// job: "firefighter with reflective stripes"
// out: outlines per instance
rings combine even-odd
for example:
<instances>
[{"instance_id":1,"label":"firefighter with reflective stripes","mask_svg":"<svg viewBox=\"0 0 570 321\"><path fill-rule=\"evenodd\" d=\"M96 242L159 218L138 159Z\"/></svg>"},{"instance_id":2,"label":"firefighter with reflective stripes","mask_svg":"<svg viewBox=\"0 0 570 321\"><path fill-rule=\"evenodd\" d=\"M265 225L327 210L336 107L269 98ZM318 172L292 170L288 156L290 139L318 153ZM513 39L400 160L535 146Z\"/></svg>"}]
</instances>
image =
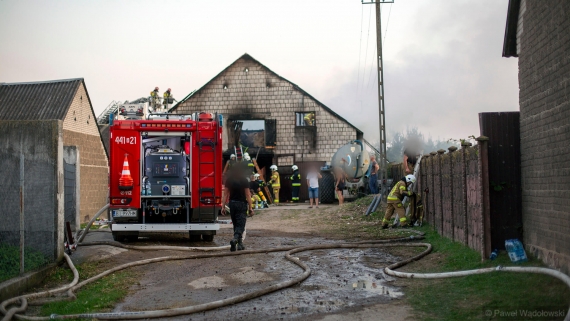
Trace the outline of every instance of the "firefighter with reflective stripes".
<instances>
[{"instance_id":1,"label":"firefighter with reflective stripes","mask_svg":"<svg viewBox=\"0 0 570 321\"><path fill-rule=\"evenodd\" d=\"M159 91L159 87L155 87L155 89L154 90L150 92L150 102L151 106L153 109L155 111L160 108L161 103L160 102Z\"/></svg>"},{"instance_id":2,"label":"firefighter with reflective stripes","mask_svg":"<svg viewBox=\"0 0 570 321\"><path fill-rule=\"evenodd\" d=\"M171 93L171 88L168 88L163 94L163 102L164 108L168 110L170 104L173 104L174 101L176 101L173 97Z\"/></svg>"},{"instance_id":3,"label":"firefighter with reflective stripes","mask_svg":"<svg viewBox=\"0 0 570 321\"><path fill-rule=\"evenodd\" d=\"M278 171L278 169L276 165L272 165L270 168L272 172L272 174L269 182L272 188L274 196L274 201L273 199L274 204L279 204L279 199L280 181L280 177Z\"/></svg>"},{"instance_id":4,"label":"firefighter with reflective stripes","mask_svg":"<svg viewBox=\"0 0 570 321\"><path fill-rule=\"evenodd\" d=\"M290 178L292 182L292 202L297 203L299 202L299 193L301 185L301 176L299 172L298 166L294 165L292 166L293 174Z\"/></svg>"},{"instance_id":5,"label":"firefighter with reflective stripes","mask_svg":"<svg viewBox=\"0 0 570 321\"><path fill-rule=\"evenodd\" d=\"M260 179L260 174L257 173L253 175L254 181L255 182L258 184L258 189L254 191L259 197L261 201L262 208L267 208L269 207L265 196L263 193L262 188L266 185L264 181Z\"/></svg>"},{"instance_id":6,"label":"firefighter with reflective stripes","mask_svg":"<svg viewBox=\"0 0 570 321\"><path fill-rule=\"evenodd\" d=\"M408 225L408 221L405 215L405 209L402 203L402 201L406 195L409 197L413 195L413 192L408 190L408 186L416 182L415 175L410 174L400 180L392 189L387 198L387 206L386 210L385 215L382 222L382 228L387 228L393 215L395 211L399 218L400 226L404 227Z\"/></svg>"},{"instance_id":7,"label":"firefighter with reflective stripes","mask_svg":"<svg viewBox=\"0 0 570 321\"><path fill-rule=\"evenodd\" d=\"M314 112L313 112L306 114L304 117L304 121L306 126L314 126L314 122L315 116Z\"/></svg>"},{"instance_id":8,"label":"firefighter with reflective stripes","mask_svg":"<svg viewBox=\"0 0 570 321\"><path fill-rule=\"evenodd\" d=\"M250 170L253 175L255 172L255 168L250 156L248 153L244 153L243 157L245 162L246 162L248 169L249 172Z\"/></svg>"}]
</instances>

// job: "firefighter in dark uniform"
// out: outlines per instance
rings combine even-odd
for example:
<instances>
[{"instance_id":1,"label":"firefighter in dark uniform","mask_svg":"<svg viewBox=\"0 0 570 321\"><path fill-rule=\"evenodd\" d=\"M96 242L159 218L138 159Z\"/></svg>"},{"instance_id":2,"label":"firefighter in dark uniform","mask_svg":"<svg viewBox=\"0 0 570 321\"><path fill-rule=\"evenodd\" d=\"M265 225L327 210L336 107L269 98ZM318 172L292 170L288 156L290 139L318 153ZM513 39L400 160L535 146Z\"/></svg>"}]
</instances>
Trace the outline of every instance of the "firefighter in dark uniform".
<instances>
[{"instance_id":1,"label":"firefighter in dark uniform","mask_svg":"<svg viewBox=\"0 0 570 321\"><path fill-rule=\"evenodd\" d=\"M255 168L250 156L248 153L244 153L244 154L243 158L247 165L248 169L248 171L252 171L251 172L247 174L255 174Z\"/></svg>"},{"instance_id":2,"label":"firefighter in dark uniform","mask_svg":"<svg viewBox=\"0 0 570 321\"><path fill-rule=\"evenodd\" d=\"M292 182L292 202L297 203L299 202L299 193L301 185L301 176L299 172L298 166L294 165L292 167L293 173L291 177L290 178Z\"/></svg>"}]
</instances>

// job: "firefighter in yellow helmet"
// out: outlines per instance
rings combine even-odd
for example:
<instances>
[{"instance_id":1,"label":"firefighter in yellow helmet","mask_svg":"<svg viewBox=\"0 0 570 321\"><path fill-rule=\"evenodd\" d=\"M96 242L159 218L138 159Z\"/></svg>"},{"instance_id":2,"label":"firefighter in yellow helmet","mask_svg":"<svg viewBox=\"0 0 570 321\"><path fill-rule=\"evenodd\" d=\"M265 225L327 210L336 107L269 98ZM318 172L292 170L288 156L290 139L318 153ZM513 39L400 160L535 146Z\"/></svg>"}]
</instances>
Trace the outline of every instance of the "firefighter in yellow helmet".
<instances>
[{"instance_id":1,"label":"firefighter in yellow helmet","mask_svg":"<svg viewBox=\"0 0 570 321\"><path fill-rule=\"evenodd\" d=\"M313 112L306 114L304 117L305 125L308 126L314 126L314 122L315 116L314 112Z\"/></svg>"},{"instance_id":2,"label":"firefighter in yellow helmet","mask_svg":"<svg viewBox=\"0 0 570 321\"><path fill-rule=\"evenodd\" d=\"M272 165L270 168L272 172L271 178L270 179L270 183L272 187L274 196L274 201L273 199L274 204L279 204L279 200L280 182L280 177L278 171L278 169L276 165Z\"/></svg>"},{"instance_id":3,"label":"firefighter in yellow helmet","mask_svg":"<svg viewBox=\"0 0 570 321\"><path fill-rule=\"evenodd\" d=\"M392 189L387 198L387 206L386 210L385 215L382 221L382 228L388 228L390 220L395 211L398 216L401 228L408 225L408 221L405 215L405 209L402 203L403 198L406 196L412 196L413 192L408 190L408 186L416 182L416 179L414 175L410 174L400 180Z\"/></svg>"}]
</instances>

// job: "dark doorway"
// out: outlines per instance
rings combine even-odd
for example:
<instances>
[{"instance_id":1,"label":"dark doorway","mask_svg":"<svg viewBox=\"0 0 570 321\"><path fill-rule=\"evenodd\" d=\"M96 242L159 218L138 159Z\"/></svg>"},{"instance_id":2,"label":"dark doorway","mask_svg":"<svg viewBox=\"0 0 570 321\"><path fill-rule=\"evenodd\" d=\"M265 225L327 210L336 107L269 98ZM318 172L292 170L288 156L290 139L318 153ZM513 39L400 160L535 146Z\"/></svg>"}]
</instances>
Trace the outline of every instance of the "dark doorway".
<instances>
[{"instance_id":1,"label":"dark doorway","mask_svg":"<svg viewBox=\"0 0 570 321\"><path fill-rule=\"evenodd\" d=\"M76 224L76 196L76 164L69 164L64 161L64 219L66 222L70 222L72 231L74 231L80 227L75 226Z\"/></svg>"}]
</instances>

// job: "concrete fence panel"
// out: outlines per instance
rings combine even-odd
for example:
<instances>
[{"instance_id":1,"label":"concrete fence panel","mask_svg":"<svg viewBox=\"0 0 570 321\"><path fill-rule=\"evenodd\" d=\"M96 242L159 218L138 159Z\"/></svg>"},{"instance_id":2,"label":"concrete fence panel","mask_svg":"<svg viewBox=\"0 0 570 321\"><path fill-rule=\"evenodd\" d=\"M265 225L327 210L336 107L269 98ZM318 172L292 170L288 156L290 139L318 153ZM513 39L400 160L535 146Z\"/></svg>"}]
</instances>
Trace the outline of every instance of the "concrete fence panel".
<instances>
[{"instance_id":1,"label":"concrete fence panel","mask_svg":"<svg viewBox=\"0 0 570 321\"><path fill-rule=\"evenodd\" d=\"M54 120L46 121L0 121L0 187L0 201L3 207L0 228L0 246L10 260L20 258L20 273L41 267L61 259L63 255L63 163L62 122ZM9 273L6 277L16 276Z\"/></svg>"}]
</instances>

